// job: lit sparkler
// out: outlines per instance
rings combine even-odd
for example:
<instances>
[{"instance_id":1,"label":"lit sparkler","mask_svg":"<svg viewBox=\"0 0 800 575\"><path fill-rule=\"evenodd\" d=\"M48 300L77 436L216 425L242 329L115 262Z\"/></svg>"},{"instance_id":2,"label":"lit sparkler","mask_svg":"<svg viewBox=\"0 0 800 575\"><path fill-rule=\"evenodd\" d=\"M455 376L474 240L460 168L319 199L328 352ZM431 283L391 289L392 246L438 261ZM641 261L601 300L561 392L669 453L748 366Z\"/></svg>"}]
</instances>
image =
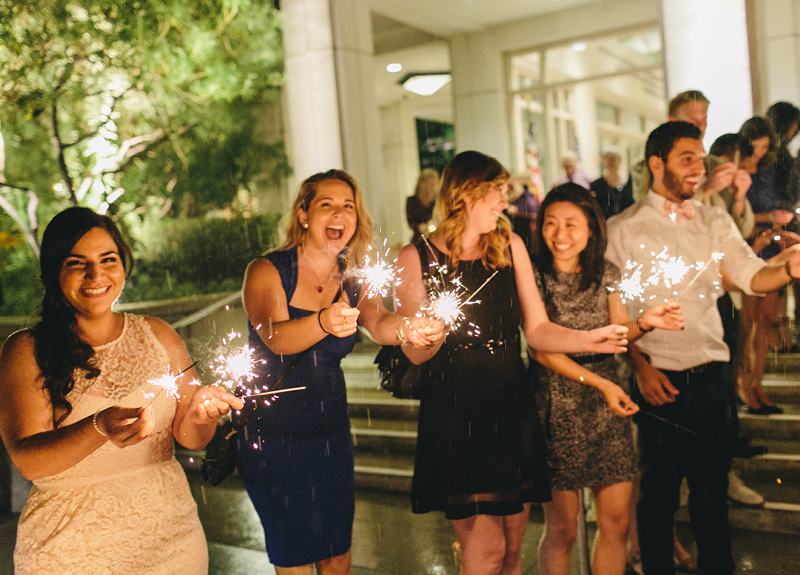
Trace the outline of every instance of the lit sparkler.
<instances>
[{"instance_id":1,"label":"lit sparkler","mask_svg":"<svg viewBox=\"0 0 800 575\"><path fill-rule=\"evenodd\" d=\"M351 270L348 274L356 279L362 285L364 291L360 299L367 298L372 298L378 296L382 298L387 297L393 284L398 286L399 282L396 278L397 271L394 264L396 260L390 263L382 258L388 255L389 250L387 247L383 257L378 252L374 265L371 261L370 255L366 257L363 265L357 267ZM386 240L384 240L384 248L386 244Z\"/></svg>"},{"instance_id":2,"label":"lit sparkler","mask_svg":"<svg viewBox=\"0 0 800 575\"><path fill-rule=\"evenodd\" d=\"M147 383L161 388L158 392L154 393L143 392L144 397L151 400L147 405L149 407L160 393L165 392L167 396L176 400L180 398L180 393L177 381L184 373L196 366L198 362L194 363L177 374L170 373L170 367L167 365L167 373L157 378L147 380ZM188 385L199 385L198 381L193 379Z\"/></svg>"},{"instance_id":3,"label":"lit sparkler","mask_svg":"<svg viewBox=\"0 0 800 575\"><path fill-rule=\"evenodd\" d=\"M707 261L703 263L698 262L696 265L697 272L691 280L683 289L674 299L676 301L693 285L700 276L709 266L713 262L717 263L721 260L725 253L718 252L712 253L711 257Z\"/></svg>"},{"instance_id":4,"label":"lit sparkler","mask_svg":"<svg viewBox=\"0 0 800 575\"><path fill-rule=\"evenodd\" d=\"M230 352L226 354L221 354L213 360L212 370L218 376L214 384L224 387L233 393L237 388L247 393L250 389L244 385L259 376L255 371L256 365L267 363L262 359L255 359L254 350L246 344L237 350L232 350L230 346L231 341L242 336L238 332L232 331L222 339L222 343Z\"/></svg>"}]
</instances>

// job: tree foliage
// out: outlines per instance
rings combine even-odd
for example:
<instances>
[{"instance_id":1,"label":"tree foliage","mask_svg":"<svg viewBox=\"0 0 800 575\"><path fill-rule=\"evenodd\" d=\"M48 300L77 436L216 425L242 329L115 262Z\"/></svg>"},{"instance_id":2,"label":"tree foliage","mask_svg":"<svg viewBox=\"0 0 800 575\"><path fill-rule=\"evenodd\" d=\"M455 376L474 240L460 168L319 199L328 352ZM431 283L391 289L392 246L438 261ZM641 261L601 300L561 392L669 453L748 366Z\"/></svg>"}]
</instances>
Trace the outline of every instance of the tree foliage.
<instances>
[{"instance_id":1,"label":"tree foliage","mask_svg":"<svg viewBox=\"0 0 800 575\"><path fill-rule=\"evenodd\" d=\"M152 197L194 193L188 175L192 166L215 165L207 158L224 156L247 164L233 180L237 186L252 175L255 158L246 156L242 142L252 136L251 110L257 101L274 97L283 78L280 14L264 0L55 0L0 0L0 193L0 205L14 221L33 250L38 251L37 230L42 210L55 212L69 204L90 206L100 211L129 212L152 204ZM281 145L265 146L257 151L282 157ZM213 193L206 178L198 195Z\"/></svg>"}]
</instances>

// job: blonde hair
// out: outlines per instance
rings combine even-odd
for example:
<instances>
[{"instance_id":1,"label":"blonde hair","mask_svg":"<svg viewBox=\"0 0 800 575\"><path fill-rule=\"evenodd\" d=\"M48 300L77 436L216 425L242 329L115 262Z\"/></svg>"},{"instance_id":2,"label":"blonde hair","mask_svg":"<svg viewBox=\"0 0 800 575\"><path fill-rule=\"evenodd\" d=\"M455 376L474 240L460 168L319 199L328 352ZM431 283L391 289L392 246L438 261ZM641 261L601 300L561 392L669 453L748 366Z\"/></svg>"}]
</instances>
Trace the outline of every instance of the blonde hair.
<instances>
[{"instance_id":1,"label":"blonde hair","mask_svg":"<svg viewBox=\"0 0 800 575\"><path fill-rule=\"evenodd\" d=\"M360 190L354 178L344 171L332 169L328 171L315 174L306 179L301 185L298 194L288 215L289 220L286 231L286 239L277 251L284 251L301 245L304 241L308 230L302 226L298 216L299 211L307 211L317 192L319 185L326 181L337 180L343 182L349 186L353 192L357 219L356 230L343 252L346 251L344 272L362 263L369 250L373 235L371 218L366 210Z\"/></svg>"},{"instance_id":2,"label":"blonde hair","mask_svg":"<svg viewBox=\"0 0 800 575\"><path fill-rule=\"evenodd\" d=\"M436 235L442 238L450 253L451 264L454 273L463 254L462 238L467 224L467 203L483 200L492 186L501 186L510 179L509 173L496 159L475 151L467 151L456 155L448 164L443 172L439 196L436 208L439 223ZM508 251L512 231L511 223L502 215L498 220L496 229L481 236L479 242L482 262L489 270L511 266L511 262Z\"/></svg>"}]
</instances>

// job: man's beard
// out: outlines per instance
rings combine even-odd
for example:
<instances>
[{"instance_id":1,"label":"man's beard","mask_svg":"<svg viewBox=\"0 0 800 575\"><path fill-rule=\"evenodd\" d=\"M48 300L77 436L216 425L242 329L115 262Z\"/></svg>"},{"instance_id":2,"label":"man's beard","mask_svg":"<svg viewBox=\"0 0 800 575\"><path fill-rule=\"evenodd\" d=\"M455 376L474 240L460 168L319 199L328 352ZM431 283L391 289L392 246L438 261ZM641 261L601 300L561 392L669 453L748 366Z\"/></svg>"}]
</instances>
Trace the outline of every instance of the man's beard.
<instances>
[{"instance_id":1,"label":"man's beard","mask_svg":"<svg viewBox=\"0 0 800 575\"><path fill-rule=\"evenodd\" d=\"M668 168L665 168L663 183L664 187L674 195L682 200L691 199L694 195L694 191L693 189L687 192L683 192L683 183L673 171Z\"/></svg>"}]
</instances>

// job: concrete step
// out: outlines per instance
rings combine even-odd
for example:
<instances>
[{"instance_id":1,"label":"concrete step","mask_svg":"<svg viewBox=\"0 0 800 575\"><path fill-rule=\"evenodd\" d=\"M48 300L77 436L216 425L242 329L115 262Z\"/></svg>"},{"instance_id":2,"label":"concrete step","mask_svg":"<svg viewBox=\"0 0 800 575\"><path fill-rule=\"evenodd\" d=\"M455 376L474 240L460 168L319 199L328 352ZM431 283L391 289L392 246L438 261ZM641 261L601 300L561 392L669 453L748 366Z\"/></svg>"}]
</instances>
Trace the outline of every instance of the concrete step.
<instances>
[{"instance_id":1,"label":"concrete step","mask_svg":"<svg viewBox=\"0 0 800 575\"><path fill-rule=\"evenodd\" d=\"M792 440L797 441L800 437L800 414L792 413L786 414L762 416L745 414L740 414L739 418L741 433L752 438L755 444L762 440Z\"/></svg>"},{"instance_id":2,"label":"concrete step","mask_svg":"<svg viewBox=\"0 0 800 575\"><path fill-rule=\"evenodd\" d=\"M777 374L768 374L769 376L764 378L763 382L763 386L767 395L771 401L782 406L789 404L800 404L800 374L792 378L787 378Z\"/></svg>"},{"instance_id":3,"label":"concrete step","mask_svg":"<svg viewBox=\"0 0 800 575\"><path fill-rule=\"evenodd\" d=\"M394 398L387 393L383 392L383 397L377 398L369 397L365 398L349 396L348 399L350 414L352 418L363 418L370 421L375 419L398 420L409 420L416 421L419 410L419 400L407 400Z\"/></svg>"},{"instance_id":4,"label":"concrete step","mask_svg":"<svg viewBox=\"0 0 800 575\"><path fill-rule=\"evenodd\" d=\"M742 477L759 481L768 481L796 491L800 498L800 454L769 453L765 455L746 459L735 458L732 467L740 472Z\"/></svg>"},{"instance_id":5,"label":"concrete step","mask_svg":"<svg viewBox=\"0 0 800 575\"><path fill-rule=\"evenodd\" d=\"M355 483L356 487L370 488L393 492L410 493L413 474L413 454L392 454L378 455L362 452L357 450L355 456Z\"/></svg>"}]
</instances>

